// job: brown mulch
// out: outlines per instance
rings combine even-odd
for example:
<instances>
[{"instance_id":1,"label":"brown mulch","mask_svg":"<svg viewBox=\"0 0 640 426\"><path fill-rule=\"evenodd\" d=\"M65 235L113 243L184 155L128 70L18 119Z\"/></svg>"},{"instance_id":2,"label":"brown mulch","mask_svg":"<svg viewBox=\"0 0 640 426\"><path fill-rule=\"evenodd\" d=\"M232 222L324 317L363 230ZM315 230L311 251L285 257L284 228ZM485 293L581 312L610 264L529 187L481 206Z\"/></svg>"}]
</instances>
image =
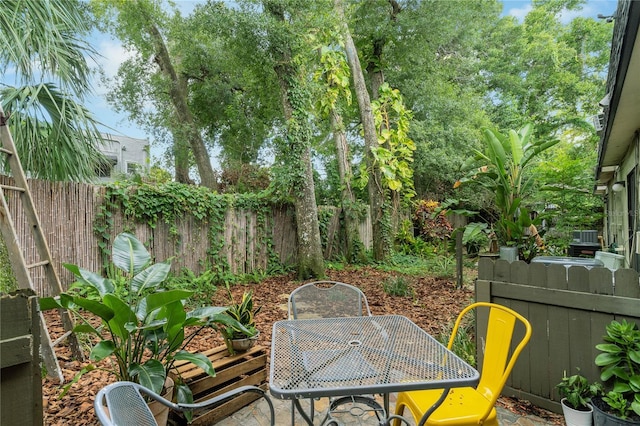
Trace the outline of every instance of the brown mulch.
<instances>
[{"instance_id":1,"label":"brown mulch","mask_svg":"<svg viewBox=\"0 0 640 426\"><path fill-rule=\"evenodd\" d=\"M381 284L386 278L397 274L365 267L328 272L328 279L355 285L365 291L373 315L398 314L406 316L432 335L448 334L457 313L473 299L472 289L456 290L453 280L428 277L406 277L414 291L413 297L397 297L386 295ZM116 379L106 371L94 370L84 375L79 382L73 385L67 395L59 399L61 389L60 385L48 377L43 382L44 421L46 425L97 425L92 406L97 390ZM257 284L234 285L231 289L237 301L245 290L253 290L255 304L263 306L257 320L260 333L259 343L269 349L273 322L287 318L286 305L288 294L302 283L292 275L268 278ZM508 398L500 398L500 404L518 414L532 414L561 425L562 417L524 402ZM55 348L67 384L84 364L71 358L69 349L62 344ZM223 344L219 335L214 330L207 330L191 342L188 349L192 351L202 351ZM45 312L50 333L54 340L62 332L56 312ZM223 306L228 303L226 291L218 291L212 301L212 305Z\"/></svg>"}]
</instances>

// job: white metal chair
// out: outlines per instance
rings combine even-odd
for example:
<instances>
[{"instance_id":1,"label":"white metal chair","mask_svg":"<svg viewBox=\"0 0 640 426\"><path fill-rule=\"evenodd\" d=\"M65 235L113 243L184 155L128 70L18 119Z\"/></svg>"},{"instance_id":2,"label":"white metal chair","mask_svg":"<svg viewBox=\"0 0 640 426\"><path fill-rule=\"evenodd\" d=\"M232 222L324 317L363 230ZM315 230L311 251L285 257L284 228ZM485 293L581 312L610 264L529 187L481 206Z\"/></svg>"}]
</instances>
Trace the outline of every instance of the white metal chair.
<instances>
[{"instance_id":1,"label":"white metal chair","mask_svg":"<svg viewBox=\"0 0 640 426\"><path fill-rule=\"evenodd\" d=\"M266 400L269 406L271 418L270 424L275 426L275 415L273 403L263 389L255 386L243 386L199 403L187 404L176 404L169 401L159 395L136 383L125 381L119 381L106 386L99 391L94 402L94 408L100 423L104 426L158 426L147 403L143 397L145 395L176 411L195 411L219 405L240 394L248 392L257 393Z\"/></svg>"},{"instance_id":2,"label":"white metal chair","mask_svg":"<svg viewBox=\"0 0 640 426\"><path fill-rule=\"evenodd\" d=\"M327 318L334 317L340 317L361 316L364 314L371 316L371 312L365 294L358 288L349 284L333 281L318 281L305 284L299 287L292 292L288 299L288 307L289 319Z\"/></svg>"},{"instance_id":3,"label":"white metal chair","mask_svg":"<svg viewBox=\"0 0 640 426\"><path fill-rule=\"evenodd\" d=\"M302 285L293 291L288 298L288 311L289 319L302 319L325 318L348 317L368 315L372 315L365 295L359 288L345 283L333 281L317 281ZM379 419L385 415L384 410L373 398L357 396L351 397L342 397L331 399L327 417L323 423L327 425L338 424L336 420L332 419L332 414L354 412L365 413L372 410ZM312 398L310 404L311 419L314 417L314 404ZM292 405L292 424L294 424L295 409ZM355 411L350 407L357 405L361 408Z\"/></svg>"}]
</instances>

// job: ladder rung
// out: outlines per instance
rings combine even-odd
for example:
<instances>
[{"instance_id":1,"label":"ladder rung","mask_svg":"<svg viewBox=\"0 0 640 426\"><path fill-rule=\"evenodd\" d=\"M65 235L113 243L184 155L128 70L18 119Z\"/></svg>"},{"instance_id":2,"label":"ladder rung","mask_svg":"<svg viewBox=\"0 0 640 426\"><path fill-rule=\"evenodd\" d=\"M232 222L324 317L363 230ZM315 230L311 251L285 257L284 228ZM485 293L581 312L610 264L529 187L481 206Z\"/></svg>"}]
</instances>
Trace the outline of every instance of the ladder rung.
<instances>
[{"instance_id":1,"label":"ladder rung","mask_svg":"<svg viewBox=\"0 0 640 426\"><path fill-rule=\"evenodd\" d=\"M45 260L38 262L28 265L27 266L28 270L29 269L35 268L41 266L45 266L49 264L50 263L48 260Z\"/></svg>"},{"instance_id":2,"label":"ladder rung","mask_svg":"<svg viewBox=\"0 0 640 426\"><path fill-rule=\"evenodd\" d=\"M52 347L55 347L73 333L72 332L71 329L63 334L54 341L52 343Z\"/></svg>"},{"instance_id":3,"label":"ladder rung","mask_svg":"<svg viewBox=\"0 0 640 426\"><path fill-rule=\"evenodd\" d=\"M0 152L8 155L12 155L15 154L11 151L4 148L0 147Z\"/></svg>"},{"instance_id":4,"label":"ladder rung","mask_svg":"<svg viewBox=\"0 0 640 426\"><path fill-rule=\"evenodd\" d=\"M7 189L16 191L21 192L25 192L25 188L13 186L7 185L0 185L3 189Z\"/></svg>"}]
</instances>

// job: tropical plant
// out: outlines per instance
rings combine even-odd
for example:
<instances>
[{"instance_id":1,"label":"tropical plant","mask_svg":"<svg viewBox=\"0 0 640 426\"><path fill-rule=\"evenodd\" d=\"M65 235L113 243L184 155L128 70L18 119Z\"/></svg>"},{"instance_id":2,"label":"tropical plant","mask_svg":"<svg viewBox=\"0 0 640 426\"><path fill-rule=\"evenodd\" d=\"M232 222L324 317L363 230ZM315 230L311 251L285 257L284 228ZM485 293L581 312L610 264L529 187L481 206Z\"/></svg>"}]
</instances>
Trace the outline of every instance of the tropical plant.
<instances>
[{"instance_id":1,"label":"tropical plant","mask_svg":"<svg viewBox=\"0 0 640 426\"><path fill-rule=\"evenodd\" d=\"M566 403L572 408L576 410L586 410L591 398L602 393L602 385L599 383L589 383L587 379L583 376L578 374L570 376L566 376L566 372L560 383L556 385L559 394L562 398L566 398Z\"/></svg>"},{"instance_id":2,"label":"tropical plant","mask_svg":"<svg viewBox=\"0 0 640 426\"><path fill-rule=\"evenodd\" d=\"M505 135L494 129L484 128L483 132L485 147L485 151L475 150L476 156L463 167L470 173L457 182L457 186L466 183L474 183L482 186L495 196L495 204L498 211L499 217L495 225L495 231L500 245L519 245L524 235L524 229L531 225L529 213L523 204L523 200L532 193L533 179L527 173L527 169L538 155L557 144L557 140L537 141L532 138L533 124L525 124L519 131L509 130Z\"/></svg>"},{"instance_id":3,"label":"tropical plant","mask_svg":"<svg viewBox=\"0 0 640 426\"><path fill-rule=\"evenodd\" d=\"M603 352L595 357L595 364L601 368L600 379L604 382L613 382L612 386L603 399L619 418L625 419L634 413L640 417L640 331L635 323L624 320L620 322L613 320L606 327L606 334L602 339L606 342L596 345L596 349Z\"/></svg>"},{"instance_id":4,"label":"tropical plant","mask_svg":"<svg viewBox=\"0 0 640 426\"><path fill-rule=\"evenodd\" d=\"M15 1L3 2L0 11L0 42L4 48L0 52L0 74L5 82L16 80L16 87L2 83L0 115L7 113L9 127L24 169L29 171L35 177L54 180L89 180L95 177L95 169L104 159L98 148L102 142L96 119L79 102L90 90L89 78L90 71L87 60L97 53L87 41L91 21L88 17L86 5L78 0L42 0L38 1Z\"/></svg>"},{"instance_id":5,"label":"tropical plant","mask_svg":"<svg viewBox=\"0 0 640 426\"><path fill-rule=\"evenodd\" d=\"M490 230L486 222L473 222L466 225L463 230L462 243L466 248L468 255L477 255L482 247L488 246L489 240L489 235ZM461 231L457 229L453 233Z\"/></svg>"},{"instance_id":6,"label":"tropical plant","mask_svg":"<svg viewBox=\"0 0 640 426\"><path fill-rule=\"evenodd\" d=\"M229 297L231 303L225 311L225 315L233 319L234 323L224 324L218 328L223 337L230 353L232 356L235 352L233 347L232 340L257 337L258 331L255 325L255 317L263 307L261 306L254 308L253 295L251 291L243 293L242 299L239 303L235 303L231 291L227 285Z\"/></svg>"},{"instance_id":7,"label":"tropical plant","mask_svg":"<svg viewBox=\"0 0 640 426\"><path fill-rule=\"evenodd\" d=\"M64 264L77 278L79 282L75 286L83 291L82 296L77 292L62 293L59 299L50 297L40 299L41 310L60 308L67 309L78 315L80 323L73 332L93 334L97 341L92 347L89 358L93 363L83 368L65 388L63 394L84 374L97 368L105 370L115 375L118 380L135 381L157 393L161 392L167 375L173 368L175 361L182 360L192 362L211 376L215 374L212 364L205 355L188 353L184 348L197 334L208 326L223 324L242 328L232 317L222 314L227 308L207 306L186 313L183 304L194 292L179 289L167 290L162 285L169 273L170 262L151 264L151 257L142 243L131 234L121 233L114 239L112 251L114 278L106 278L75 265ZM192 391L178 377L176 385L178 402L193 403ZM112 368L102 368L95 364L106 359L116 360ZM100 326L94 326L85 313L91 313L101 320Z\"/></svg>"},{"instance_id":8,"label":"tropical plant","mask_svg":"<svg viewBox=\"0 0 640 426\"><path fill-rule=\"evenodd\" d=\"M446 217L447 209L442 209L439 202L432 200L420 200L417 204L414 214L414 220L421 236L428 242L440 242L448 239L453 231L453 228Z\"/></svg>"}]
</instances>

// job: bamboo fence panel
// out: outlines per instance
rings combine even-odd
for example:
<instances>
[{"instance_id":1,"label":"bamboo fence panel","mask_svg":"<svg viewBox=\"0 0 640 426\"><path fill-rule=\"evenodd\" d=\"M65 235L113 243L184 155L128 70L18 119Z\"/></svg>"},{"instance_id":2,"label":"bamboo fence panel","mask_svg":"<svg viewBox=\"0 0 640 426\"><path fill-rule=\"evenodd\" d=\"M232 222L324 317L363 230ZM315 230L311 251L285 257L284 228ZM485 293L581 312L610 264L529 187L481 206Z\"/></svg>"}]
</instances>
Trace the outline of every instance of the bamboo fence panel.
<instances>
[{"instance_id":1,"label":"bamboo fence panel","mask_svg":"<svg viewBox=\"0 0 640 426\"><path fill-rule=\"evenodd\" d=\"M594 346L602 341L606 325L612 321L626 319L640 324L640 283L638 273L630 269L620 269L613 271L607 268L595 268L588 270L583 267L554 264L547 266L541 263L509 262L502 260L481 259L476 284L476 300L489 301L511 307L526 317L532 325L533 335L528 345L520 357L503 393L528 400L539 406L556 411L560 411L559 398L555 385L559 383L564 373L571 375L579 372L591 381L599 381L599 370L593 361L600 352Z\"/></svg>"},{"instance_id":2,"label":"bamboo fence panel","mask_svg":"<svg viewBox=\"0 0 640 426\"><path fill-rule=\"evenodd\" d=\"M297 260L297 237L293 207L286 205L273 205L269 214L259 220L257 212L232 208L226 212L224 227L219 236L209 236L209 221L197 219L187 213L171 226L159 218L156 226L152 227L145 223L132 223L117 207L110 211L112 221L109 244L117 234L124 231L131 232L147 246L155 262L171 259L173 273L187 267L197 275L214 266L221 266L224 270L238 275L268 268L270 256L275 255L283 265L294 265ZM63 267L63 263L75 264L85 269L100 273L104 266L103 256L98 245L99 239L94 230L97 215L103 205L106 190L104 186L72 182L53 182L30 179L29 185L42 228L50 249L55 268L65 289L74 281L73 275ZM32 263L38 258L33 239L18 196L12 191L7 194L9 207L27 264ZM41 267L31 271L35 292L40 296L50 295ZM360 226L360 235L367 248L371 248L371 220L367 217ZM211 265L211 249L221 245L220 254L226 261L227 265ZM14 185L12 178L0 175L0 183ZM273 245L260 243L269 239ZM210 238L217 238L221 241L211 242Z\"/></svg>"}]
</instances>

